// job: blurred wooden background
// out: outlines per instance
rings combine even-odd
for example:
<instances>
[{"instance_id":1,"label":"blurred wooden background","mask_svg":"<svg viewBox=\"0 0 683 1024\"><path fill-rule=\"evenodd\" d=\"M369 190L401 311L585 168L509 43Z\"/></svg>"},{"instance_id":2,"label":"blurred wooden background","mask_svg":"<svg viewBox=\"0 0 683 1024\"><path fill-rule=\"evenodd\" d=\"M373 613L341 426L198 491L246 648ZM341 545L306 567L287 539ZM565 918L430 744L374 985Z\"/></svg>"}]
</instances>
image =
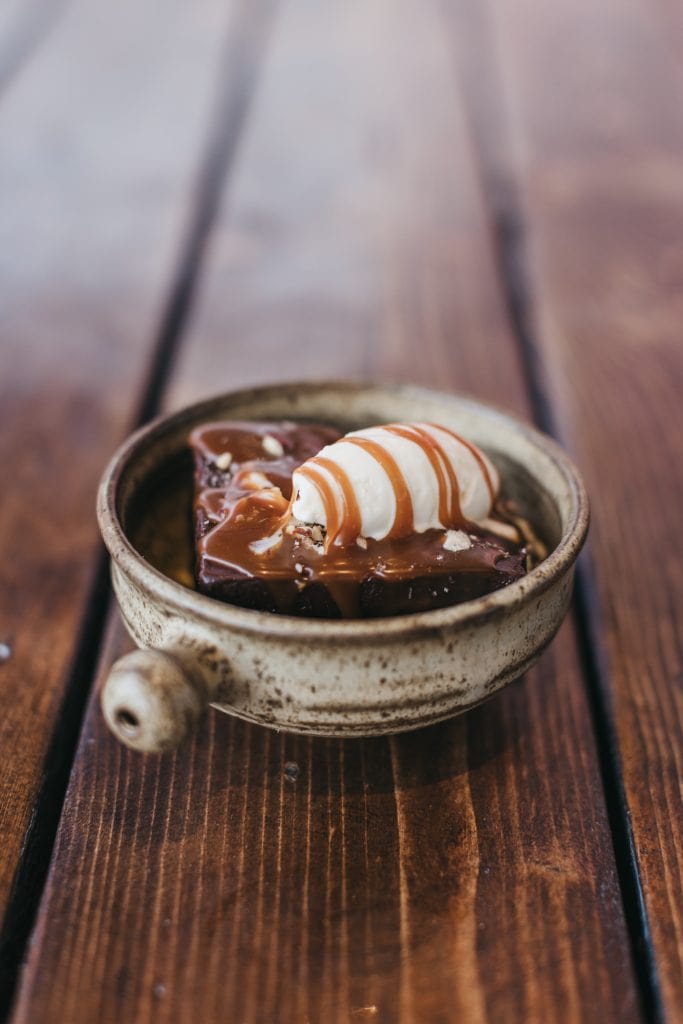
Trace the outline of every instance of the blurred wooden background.
<instances>
[{"instance_id":1,"label":"blurred wooden background","mask_svg":"<svg viewBox=\"0 0 683 1024\"><path fill-rule=\"evenodd\" d=\"M0 809L1 1017L10 1022L353 1022L674 1022L683 1020L683 874L681 786L683 719L681 507L683 499L683 8L669 0L313 0L11 0L0 16L0 601ZM120 748L102 725L96 679L128 644L112 603L94 518L95 484L113 448L137 423L202 396L251 383L324 376L389 378L469 392L527 418L558 437L580 463L591 493L595 518L571 616L537 668L489 704L451 723L392 740L324 742L279 735L212 713L194 742L174 756L141 758Z\"/></svg>"}]
</instances>

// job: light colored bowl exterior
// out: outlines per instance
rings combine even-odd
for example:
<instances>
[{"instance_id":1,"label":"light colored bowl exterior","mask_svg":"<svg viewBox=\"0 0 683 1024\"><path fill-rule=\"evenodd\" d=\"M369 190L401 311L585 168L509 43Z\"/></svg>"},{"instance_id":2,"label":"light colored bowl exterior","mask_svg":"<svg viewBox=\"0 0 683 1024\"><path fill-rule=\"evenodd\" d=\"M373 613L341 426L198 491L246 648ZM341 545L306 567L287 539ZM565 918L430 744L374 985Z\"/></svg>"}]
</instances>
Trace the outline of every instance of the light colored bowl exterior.
<instances>
[{"instance_id":1,"label":"light colored bowl exterior","mask_svg":"<svg viewBox=\"0 0 683 1024\"><path fill-rule=\"evenodd\" d=\"M123 742L140 749L169 749L182 739L197 717L189 708L209 700L215 707L252 721L295 732L333 736L363 736L407 730L444 719L474 706L526 671L556 634L569 603L575 562L588 526L588 504L580 478L566 455L549 439L492 408L471 400L420 389L333 382L282 385L226 395L175 414L138 433L119 450L105 474L97 503L102 534L111 554L113 584L126 626L139 647L147 648L151 674L165 678L164 662L154 662L154 650L170 653L188 685L187 700L170 704L166 694L154 704L145 703L150 687L137 662L106 684L102 704L109 724ZM175 449L194 424L214 418L295 418L304 416L356 426L393 420L438 422L458 430L488 450L524 468L538 489L539 501L551 502L559 514L561 539L548 558L524 578L493 594L450 608L389 619L346 621L296 619L232 607L180 586L150 566L129 544L116 513L120 486L132 488ZM120 710L128 697L139 699L134 718L140 719L140 709L155 719L149 728L126 728L126 714Z\"/></svg>"}]
</instances>

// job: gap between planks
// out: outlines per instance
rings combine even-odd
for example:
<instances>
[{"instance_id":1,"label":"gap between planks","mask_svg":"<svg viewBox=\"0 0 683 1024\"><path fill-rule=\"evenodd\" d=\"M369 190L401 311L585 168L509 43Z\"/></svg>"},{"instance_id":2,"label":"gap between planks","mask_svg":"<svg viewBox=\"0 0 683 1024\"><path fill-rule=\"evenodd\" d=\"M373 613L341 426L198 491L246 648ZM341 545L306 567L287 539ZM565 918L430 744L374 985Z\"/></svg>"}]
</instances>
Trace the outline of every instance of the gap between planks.
<instances>
[{"instance_id":1,"label":"gap between planks","mask_svg":"<svg viewBox=\"0 0 683 1024\"><path fill-rule=\"evenodd\" d=\"M627 804L613 719L609 698L609 676L600 651L595 576L589 556L586 551L578 562L571 611L575 624L582 675L585 681L601 776L635 974L637 979L644 1018L649 1024L664 1024L664 1015L656 969L656 964ZM494 250L525 377L534 421L538 427L561 443L562 439L545 389L543 365L533 326L533 297L527 272L526 246L519 207L505 211L492 222ZM514 189L508 189L508 201L515 195Z\"/></svg>"},{"instance_id":2,"label":"gap between planks","mask_svg":"<svg viewBox=\"0 0 683 1024\"><path fill-rule=\"evenodd\" d=\"M534 297L529 270L528 243L520 185L512 144L510 120L506 110L499 67L487 6L463 0L453 13L442 0L445 20L454 26L455 60L473 152L478 163L483 208L488 212L492 248L512 332L518 349L533 418L537 427L561 443L562 439L548 394L543 358L534 327ZM664 1024L665 1016L654 951L627 802L610 699L609 673L602 655L598 629L599 615L595 577L589 554L585 551L578 562L571 612L575 624L580 662L588 699L627 929L644 1020L649 1024ZM471 41L470 34L476 34L478 58L487 53L490 70L483 105L480 96L475 97L474 68L468 67L461 40ZM496 134L496 152L490 142L492 125ZM459 19L467 23L467 31L460 31Z\"/></svg>"},{"instance_id":3,"label":"gap between planks","mask_svg":"<svg viewBox=\"0 0 683 1024\"><path fill-rule=\"evenodd\" d=\"M131 423L131 431L142 426L157 414L182 338L200 278L208 241L239 144L263 63L265 50L278 0L241 1L228 28L213 111L209 121L208 135L189 206L190 214L153 346L147 377ZM39 908L88 699L95 675L111 602L108 554L101 548L96 560L88 595L87 609L75 646L75 654L51 742L44 761L41 787L24 841L0 935L0 1022L9 1018L20 970ZM46 26L41 23L36 38L41 39L55 21L51 18ZM21 51L22 59L27 59L33 47Z\"/></svg>"}]
</instances>

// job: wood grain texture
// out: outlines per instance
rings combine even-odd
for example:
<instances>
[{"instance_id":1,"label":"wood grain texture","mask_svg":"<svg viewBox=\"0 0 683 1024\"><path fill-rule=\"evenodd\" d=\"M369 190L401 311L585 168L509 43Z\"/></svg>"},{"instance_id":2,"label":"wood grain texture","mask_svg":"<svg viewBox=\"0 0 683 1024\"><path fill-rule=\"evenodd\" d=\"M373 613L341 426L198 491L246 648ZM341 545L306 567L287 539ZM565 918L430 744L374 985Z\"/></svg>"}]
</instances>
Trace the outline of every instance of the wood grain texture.
<instances>
[{"instance_id":1,"label":"wood grain texture","mask_svg":"<svg viewBox=\"0 0 683 1024\"><path fill-rule=\"evenodd\" d=\"M225 23L225 5L208 0L195 6L165 3L73 3L32 60L30 69L5 93L0 111L0 188L4 196L0 252L2 327L0 389L0 464L4 481L0 515L0 640L12 649L0 666L3 693L0 756L4 769L0 783L0 918L3 914L43 777L45 757L64 697L89 596L97 549L94 503L96 483L108 455L132 423L149 368L158 316L191 197L192 177L206 125L210 94L208 67L220 44L216 34ZM142 42L152 31L157 43L154 63Z\"/></svg>"},{"instance_id":2,"label":"wood grain texture","mask_svg":"<svg viewBox=\"0 0 683 1024\"><path fill-rule=\"evenodd\" d=\"M87 714L48 883L13 1019L164 1021L329 1022L356 1020L435 1024L454 1021L629 1022L639 1018L612 850L571 622L536 669L494 701L460 720L389 741L317 741L279 735L212 713L191 745L169 758L144 758L126 752L107 734L94 699ZM282 7L256 104L215 235L209 273L167 397L169 406L239 384L297 376L378 374L473 391L526 415L525 387L500 294L446 33L437 6L405 0L329 4L297 0ZM101 672L127 643L114 620Z\"/></svg>"},{"instance_id":3,"label":"wood grain texture","mask_svg":"<svg viewBox=\"0 0 683 1024\"><path fill-rule=\"evenodd\" d=\"M683 563L672 539L679 528L683 501L683 416L683 355L681 279L683 268L683 82L666 22L654 4L573 2L549 5L528 1L495 5L520 163L536 309L536 338L545 369L546 384L562 432L586 473L595 513L591 547L596 570L597 606L592 628L614 717L628 805L665 1010L671 1021L680 1020L683 1004L683 891L681 778L683 770L683 654L680 629L683 604ZM552 52L552 88L548 88L548 54Z\"/></svg>"},{"instance_id":4,"label":"wood grain texture","mask_svg":"<svg viewBox=\"0 0 683 1024\"><path fill-rule=\"evenodd\" d=\"M445 725L390 740L336 742L284 736L211 712L193 743L169 758L141 757L124 750L107 732L95 703L90 709L61 827L49 884L14 1021L146 1020L335 1021L577 1021L638 1019L633 1002L601 795L580 712L563 693L575 672L568 627L541 667L489 706ZM115 621L104 664L129 647Z\"/></svg>"}]
</instances>

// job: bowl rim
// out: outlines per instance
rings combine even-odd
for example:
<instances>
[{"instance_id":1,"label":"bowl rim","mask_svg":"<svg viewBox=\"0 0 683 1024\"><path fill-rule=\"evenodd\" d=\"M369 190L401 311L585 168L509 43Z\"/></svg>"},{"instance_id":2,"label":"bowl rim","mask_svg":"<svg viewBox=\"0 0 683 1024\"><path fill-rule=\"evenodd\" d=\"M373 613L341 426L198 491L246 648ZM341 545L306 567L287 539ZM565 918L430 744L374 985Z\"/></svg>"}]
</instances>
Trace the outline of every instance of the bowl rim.
<instances>
[{"instance_id":1,"label":"bowl rim","mask_svg":"<svg viewBox=\"0 0 683 1024\"><path fill-rule=\"evenodd\" d=\"M365 380L322 379L301 381L287 381L223 392L157 417L128 436L113 454L101 478L97 496L97 517L102 537L113 562L137 587L183 616L235 632L303 641L334 642L354 640L382 641L388 636L410 639L503 616L521 603L525 604L540 596L572 567L584 543L590 519L589 501L581 475L571 459L553 439L499 407L458 392L446 392L416 385ZM287 392L312 393L331 388L357 393L380 391L386 397L455 401L477 413L496 419L537 448L554 463L568 487L571 500L568 521L559 542L550 554L524 577L490 594L448 607L398 616L367 619L311 619L241 608L204 595L173 580L152 565L134 548L123 528L117 512L118 489L124 473L143 447L180 426L185 421L203 417L228 400L246 403Z\"/></svg>"}]
</instances>

